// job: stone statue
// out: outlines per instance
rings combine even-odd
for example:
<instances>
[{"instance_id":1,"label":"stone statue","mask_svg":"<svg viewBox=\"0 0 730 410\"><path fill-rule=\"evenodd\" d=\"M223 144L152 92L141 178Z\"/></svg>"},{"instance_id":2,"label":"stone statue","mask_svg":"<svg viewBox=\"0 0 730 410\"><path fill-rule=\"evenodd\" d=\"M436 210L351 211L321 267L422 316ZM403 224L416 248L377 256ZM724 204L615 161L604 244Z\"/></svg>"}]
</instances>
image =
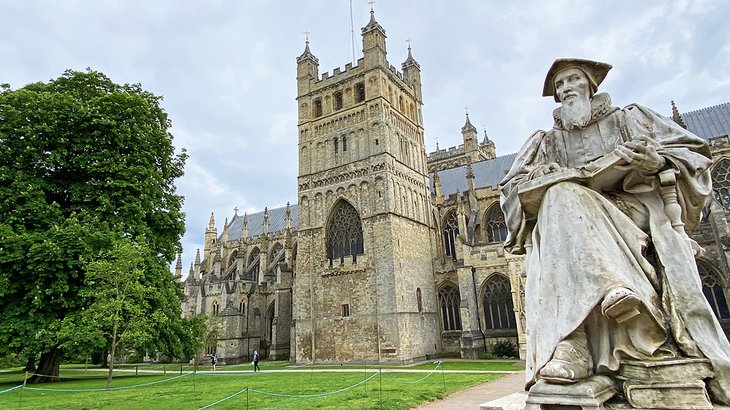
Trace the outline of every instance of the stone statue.
<instances>
[{"instance_id":1,"label":"stone statue","mask_svg":"<svg viewBox=\"0 0 730 410\"><path fill-rule=\"evenodd\" d=\"M527 384L574 385L595 376L615 377L623 364L677 363L677 359L700 360L708 363L707 377L707 390L715 403L730 404L730 345L703 294L694 256L700 249L683 231L698 225L701 211L711 198L710 151L705 141L648 108L633 104L622 109L612 106L609 94L596 92L612 65L581 59L557 59L548 71L542 96L551 96L562 105L553 111L554 126L550 131L537 131L526 141L511 169L500 184L501 202L509 230L505 248L515 254L526 254L526 290Z\"/></svg>"}]
</instances>

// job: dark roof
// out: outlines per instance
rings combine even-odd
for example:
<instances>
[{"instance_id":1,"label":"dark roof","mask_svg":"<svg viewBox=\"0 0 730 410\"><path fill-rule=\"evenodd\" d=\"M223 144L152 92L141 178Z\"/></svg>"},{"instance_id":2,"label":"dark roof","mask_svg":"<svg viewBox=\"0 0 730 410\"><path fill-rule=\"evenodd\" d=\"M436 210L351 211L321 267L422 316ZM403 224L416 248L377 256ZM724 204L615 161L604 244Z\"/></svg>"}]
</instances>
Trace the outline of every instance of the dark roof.
<instances>
[{"instance_id":1,"label":"dark roof","mask_svg":"<svg viewBox=\"0 0 730 410\"><path fill-rule=\"evenodd\" d=\"M504 177L511 167L516 157L516 153L510 154L471 164L474 175L475 188L491 187L496 189L499 183ZM466 165L447 169L438 172L441 184L441 191L443 196L447 197L457 192L463 192L468 189L468 185L466 177ZM429 174L429 183L432 193L435 193L433 182L433 174Z\"/></svg>"},{"instance_id":2,"label":"dark roof","mask_svg":"<svg viewBox=\"0 0 730 410\"><path fill-rule=\"evenodd\" d=\"M284 207L269 209L269 233L276 233L286 229L286 205ZM247 215L248 221L249 238L263 234L263 223L264 211ZM240 239L242 231L244 215L235 215L229 226L229 240L236 240ZM290 206L291 214L291 226L293 231L296 231L298 227L298 205L294 204Z\"/></svg>"},{"instance_id":3,"label":"dark roof","mask_svg":"<svg viewBox=\"0 0 730 410\"><path fill-rule=\"evenodd\" d=\"M681 116L687 126L688 130L706 140L716 137L726 135L730 135L730 102L726 102L715 106L703 108L698 110L682 114Z\"/></svg>"}]
</instances>

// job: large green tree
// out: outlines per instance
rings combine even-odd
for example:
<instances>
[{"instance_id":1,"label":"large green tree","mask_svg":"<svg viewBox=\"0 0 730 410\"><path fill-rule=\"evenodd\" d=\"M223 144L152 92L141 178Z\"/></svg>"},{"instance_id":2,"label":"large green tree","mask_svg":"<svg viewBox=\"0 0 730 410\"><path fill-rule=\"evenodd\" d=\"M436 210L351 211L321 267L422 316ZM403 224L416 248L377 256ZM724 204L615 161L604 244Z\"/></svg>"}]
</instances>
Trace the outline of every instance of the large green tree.
<instances>
[{"instance_id":1,"label":"large green tree","mask_svg":"<svg viewBox=\"0 0 730 410\"><path fill-rule=\"evenodd\" d=\"M160 106L161 98L143 90L139 84L117 85L100 72L88 70L84 72L69 71L47 83L34 83L16 90L0 85L0 301L0 353L24 352L29 357L40 354L37 373L52 376L41 380L53 380L57 375L63 346L69 342L61 322L73 323L91 302L84 291L95 284L85 280L85 265L99 258L112 247L115 238L144 238L148 251L143 261L141 284L155 291L146 298L147 308L158 317L146 348L179 358L189 351L189 328L180 317L180 290L169 269L184 231L184 215L181 211L182 197L176 194L174 181L183 174L185 152L175 153L167 114Z\"/></svg>"}]
</instances>

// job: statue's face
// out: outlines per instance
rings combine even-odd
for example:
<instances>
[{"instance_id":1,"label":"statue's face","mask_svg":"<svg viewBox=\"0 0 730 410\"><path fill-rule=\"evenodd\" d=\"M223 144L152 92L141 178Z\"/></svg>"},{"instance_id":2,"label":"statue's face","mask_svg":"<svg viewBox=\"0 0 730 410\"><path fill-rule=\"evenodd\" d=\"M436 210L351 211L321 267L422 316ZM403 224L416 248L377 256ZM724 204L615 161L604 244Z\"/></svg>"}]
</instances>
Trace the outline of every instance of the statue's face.
<instances>
[{"instance_id":1,"label":"statue's face","mask_svg":"<svg viewBox=\"0 0 730 410\"><path fill-rule=\"evenodd\" d=\"M576 68L569 68L558 73L555 77L554 82L555 92L559 100L563 103L565 103L576 97L580 97L587 100L590 96L590 85L587 77L582 71Z\"/></svg>"}]
</instances>

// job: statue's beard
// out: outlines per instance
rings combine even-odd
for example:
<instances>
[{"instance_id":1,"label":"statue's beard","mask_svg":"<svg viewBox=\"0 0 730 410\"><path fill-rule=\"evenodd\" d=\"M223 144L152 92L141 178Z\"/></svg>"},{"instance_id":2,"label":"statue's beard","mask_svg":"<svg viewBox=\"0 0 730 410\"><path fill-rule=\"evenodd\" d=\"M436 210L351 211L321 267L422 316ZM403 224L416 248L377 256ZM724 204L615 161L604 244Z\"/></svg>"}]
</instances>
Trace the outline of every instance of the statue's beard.
<instances>
[{"instance_id":1,"label":"statue's beard","mask_svg":"<svg viewBox=\"0 0 730 410\"><path fill-rule=\"evenodd\" d=\"M561 107L560 113L562 124L567 130L571 130L575 128L582 128L587 125L591 118L591 104L589 99L579 96L577 96L563 103Z\"/></svg>"}]
</instances>

